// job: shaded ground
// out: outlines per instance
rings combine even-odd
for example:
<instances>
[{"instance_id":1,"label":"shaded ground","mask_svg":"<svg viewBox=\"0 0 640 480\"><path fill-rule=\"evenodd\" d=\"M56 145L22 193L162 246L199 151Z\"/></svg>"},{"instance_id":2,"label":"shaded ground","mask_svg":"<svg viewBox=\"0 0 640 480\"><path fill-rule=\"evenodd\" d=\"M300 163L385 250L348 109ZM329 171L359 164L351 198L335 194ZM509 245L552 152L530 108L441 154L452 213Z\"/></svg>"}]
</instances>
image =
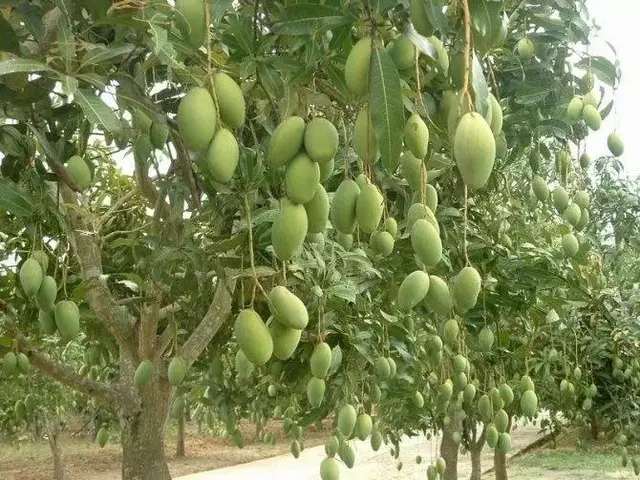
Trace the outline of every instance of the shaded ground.
<instances>
[{"instance_id":1,"label":"shaded ground","mask_svg":"<svg viewBox=\"0 0 640 480\"><path fill-rule=\"evenodd\" d=\"M172 476L179 476L257 460L289 452L289 444L285 437L280 422L273 421L267 427L267 431L271 431L277 436L278 442L273 446L253 440L255 428L252 424L241 427L246 439L246 446L242 449L237 448L230 439L219 438L207 433L198 434L195 425L188 425L186 439L186 458L175 458L176 432L168 432L166 442L166 451ZM102 448L87 438L73 438L63 437L61 444L65 460L65 478L71 480L111 480L121 478L121 447L115 443L116 438L110 438L113 442ZM53 465L49 448L46 442L21 441L13 444L0 444L0 480L48 480L52 478ZM308 430L304 445L311 446L323 443L328 432L317 431L312 425Z\"/></svg>"}]
</instances>

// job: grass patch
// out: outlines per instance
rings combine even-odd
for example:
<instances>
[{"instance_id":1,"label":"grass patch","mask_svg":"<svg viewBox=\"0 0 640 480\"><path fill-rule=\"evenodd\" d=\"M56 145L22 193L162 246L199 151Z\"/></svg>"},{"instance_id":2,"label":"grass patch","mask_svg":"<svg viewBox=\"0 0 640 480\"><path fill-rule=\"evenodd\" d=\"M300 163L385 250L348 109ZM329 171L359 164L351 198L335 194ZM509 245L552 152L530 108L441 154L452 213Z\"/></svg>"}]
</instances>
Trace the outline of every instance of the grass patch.
<instances>
[{"instance_id":1,"label":"grass patch","mask_svg":"<svg viewBox=\"0 0 640 480\"><path fill-rule=\"evenodd\" d=\"M610 471L619 467L621 462L619 456L613 453L586 451L544 450L522 456L515 463L518 467L525 468L536 468L546 470L559 470L563 471L580 470Z\"/></svg>"}]
</instances>

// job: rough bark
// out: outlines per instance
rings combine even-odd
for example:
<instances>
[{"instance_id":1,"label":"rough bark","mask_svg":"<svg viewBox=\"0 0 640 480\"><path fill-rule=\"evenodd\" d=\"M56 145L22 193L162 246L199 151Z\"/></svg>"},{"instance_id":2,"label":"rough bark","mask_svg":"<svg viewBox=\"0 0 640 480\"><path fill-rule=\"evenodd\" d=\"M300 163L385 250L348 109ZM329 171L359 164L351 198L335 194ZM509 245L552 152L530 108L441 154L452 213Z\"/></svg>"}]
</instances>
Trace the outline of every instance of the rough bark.
<instances>
[{"instance_id":1,"label":"rough bark","mask_svg":"<svg viewBox=\"0 0 640 480\"><path fill-rule=\"evenodd\" d=\"M183 457L186 455L185 450L185 415L182 415L178 421L177 443L176 446L176 457Z\"/></svg>"},{"instance_id":2,"label":"rough bark","mask_svg":"<svg viewBox=\"0 0 640 480\"><path fill-rule=\"evenodd\" d=\"M506 465L506 454L495 452L494 455L494 462L495 480L508 480L508 475Z\"/></svg>"},{"instance_id":3,"label":"rough bark","mask_svg":"<svg viewBox=\"0 0 640 480\"><path fill-rule=\"evenodd\" d=\"M56 418L53 422L45 412L43 416L45 426L47 433L48 441L51 451L54 465L53 472L53 476L54 480L64 480L64 465L62 453L59 442L60 424Z\"/></svg>"},{"instance_id":4,"label":"rough bark","mask_svg":"<svg viewBox=\"0 0 640 480\"><path fill-rule=\"evenodd\" d=\"M508 480L507 463L506 453L498 453L497 450L494 454L494 464L495 480ZM509 420L506 432L510 433L513 419L513 416L509 416Z\"/></svg>"},{"instance_id":5,"label":"rough bark","mask_svg":"<svg viewBox=\"0 0 640 480\"><path fill-rule=\"evenodd\" d=\"M481 456L485 441L486 433L486 426L484 426L480 436L470 447L470 453L472 468L470 480L482 480L482 471Z\"/></svg>"},{"instance_id":6,"label":"rough bark","mask_svg":"<svg viewBox=\"0 0 640 480\"><path fill-rule=\"evenodd\" d=\"M93 311L117 341L119 345L126 347L126 351L130 354L133 348L131 340L132 330L118 318L118 305L107 285L101 277L103 273L101 254L101 248L97 241L99 237L81 212L82 207L78 203L78 198L75 192L65 185L60 185L60 191L65 202L73 206L72 208L59 208L65 216L68 223L69 237L80 264L82 276L88 287L86 291L86 300Z\"/></svg>"},{"instance_id":7,"label":"rough bark","mask_svg":"<svg viewBox=\"0 0 640 480\"><path fill-rule=\"evenodd\" d=\"M230 276L231 272L225 269L225 278L218 278L215 293L212 301L205 315L199 324L186 341L181 349L181 355L189 367L198 357L215 336L222 325L229 318L232 307L232 292L234 291L236 283L236 278Z\"/></svg>"},{"instance_id":8,"label":"rough bark","mask_svg":"<svg viewBox=\"0 0 640 480\"><path fill-rule=\"evenodd\" d=\"M170 480L170 475L164 452L164 427L169 404L171 388L167 381L155 374L150 382L140 389L139 394L142 408L132 412L122 407L119 412L122 433L121 440L123 453L122 458L122 480ZM132 378L133 366L121 355L121 369L123 378ZM160 362L154 365L154 370L158 372L161 367Z\"/></svg>"},{"instance_id":9,"label":"rough bark","mask_svg":"<svg viewBox=\"0 0 640 480\"><path fill-rule=\"evenodd\" d=\"M592 412L590 422L590 432L592 440L598 440L600 431L600 427L599 422L595 415Z\"/></svg>"},{"instance_id":10,"label":"rough bark","mask_svg":"<svg viewBox=\"0 0 640 480\"><path fill-rule=\"evenodd\" d=\"M451 423L447 426L443 428L442 439L440 450L440 456L446 461L446 468L442 478L445 480L458 480L457 469L459 446L452 438L453 433L460 430L461 422L452 419Z\"/></svg>"}]
</instances>

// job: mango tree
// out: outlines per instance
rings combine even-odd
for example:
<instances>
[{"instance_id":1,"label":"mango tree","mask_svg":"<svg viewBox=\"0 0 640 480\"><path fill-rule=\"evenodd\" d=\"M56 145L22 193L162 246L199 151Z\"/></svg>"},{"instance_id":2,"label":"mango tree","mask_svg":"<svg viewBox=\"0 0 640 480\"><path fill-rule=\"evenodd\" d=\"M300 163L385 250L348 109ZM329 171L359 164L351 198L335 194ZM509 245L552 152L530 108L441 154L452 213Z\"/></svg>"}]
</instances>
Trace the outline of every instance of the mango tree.
<instances>
[{"instance_id":1,"label":"mango tree","mask_svg":"<svg viewBox=\"0 0 640 480\"><path fill-rule=\"evenodd\" d=\"M0 72L4 122L0 128L3 243L12 267L2 273L14 287L3 306L10 343L3 363L11 373L16 352L43 374L117 409L123 450L123 478L169 478L162 433L167 414L181 415L189 368L209 383L202 400L223 422L238 445L244 443L236 422L249 416L262 428L269 417L283 417L294 456L300 453L305 426L327 417L336 418L320 470L323 480L338 478L337 454L348 467L355 461L351 438L369 439L376 450L387 440L398 455L400 433L443 432L442 458L425 467L428 478L456 478L458 444L483 446L483 435L501 456L510 449L509 425L512 414L534 417L539 403L531 376L531 348L541 338L538 328L567 284L578 289L598 259L580 232L589 222L589 197L583 192L587 161L573 159L571 147L597 128L612 107L602 107L593 82L614 87L620 73L606 57L569 56L591 37L583 2L409 1L242 2L198 0L130 2L14 1L4 10ZM76 370L44 353L41 344L51 338L86 346L87 368ZM609 142L613 153L622 154L622 140L615 135ZM529 185L543 205L534 211ZM113 163L132 167L123 174ZM587 73L573 74L573 63Z\"/></svg>"}]
</instances>

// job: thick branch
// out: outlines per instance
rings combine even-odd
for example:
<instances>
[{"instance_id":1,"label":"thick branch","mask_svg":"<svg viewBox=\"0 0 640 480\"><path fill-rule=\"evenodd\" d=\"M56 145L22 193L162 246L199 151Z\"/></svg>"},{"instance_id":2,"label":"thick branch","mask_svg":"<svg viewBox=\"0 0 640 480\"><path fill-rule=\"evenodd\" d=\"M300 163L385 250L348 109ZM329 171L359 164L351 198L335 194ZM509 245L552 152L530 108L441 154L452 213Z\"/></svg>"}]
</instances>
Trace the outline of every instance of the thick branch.
<instances>
[{"instance_id":1,"label":"thick branch","mask_svg":"<svg viewBox=\"0 0 640 480\"><path fill-rule=\"evenodd\" d=\"M168 220L170 217L170 208L164 198L160 197L148 174L148 166L144 165L136 161L135 164L135 179L142 194L148 201L152 208L159 209L160 217Z\"/></svg>"},{"instance_id":2,"label":"thick branch","mask_svg":"<svg viewBox=\"0 0 640 480\"><path fill-rule=\"evenodd\" d=\"M5 326L9 333L17 339L20 350L29 358L30 364L46 375L60 382L81 393L110 402L114 402L118 396L116 389L102 383L97 382L81 375L66 366L56 362L47 355L39 351L33 346L19 329L15 323L7 323Z\"/></svg>"},{"instance_id":3,"label":"thick branch","mask_svg":"<svg viewBox=\"0 0 640 480\"><path fill-rule=\"evenodd\" d=\"M192 333L182 347L181 354L188 366L192 364L215 336L222 325L230 316L232 308L232 293L235 289L236 279L231 277L227 271L225 278L218 277L215 294L207 312L198 326Z\"/></svg>"},{"instance_id":4,"label":"thick branch","mask_svg":"<svg viewBox=\"0 0 640 480\"><path fill-rule=\"evenodd\" d=\"M75 208L67 209L66 215L71 235L71 241L79 261L83 280L89 281L90 285L86 292L86 299L92 309L116 340L127 349L131 350L131 332L117 316L118 306L116 301L106 284L101 278L103 273L100 248L92 231L82 215L78 210L77 196L67 187L61 184L60 189L65 203L71 204Z\"/></svg>"},{"instance_id":5,"label":"thick branch","mask_svg":"<svg viewBox=\"0 0 640 480\"><path fill-rule=\"evenodd\" d=\"M185 147L177 131L173 130L171 134L176 150L177 156L177 168L189 189L192 199L192 205L197 208L199 208L201 204L200 199L200 193L195 180L188 151Z\"/></svg>"}]
</instances>

